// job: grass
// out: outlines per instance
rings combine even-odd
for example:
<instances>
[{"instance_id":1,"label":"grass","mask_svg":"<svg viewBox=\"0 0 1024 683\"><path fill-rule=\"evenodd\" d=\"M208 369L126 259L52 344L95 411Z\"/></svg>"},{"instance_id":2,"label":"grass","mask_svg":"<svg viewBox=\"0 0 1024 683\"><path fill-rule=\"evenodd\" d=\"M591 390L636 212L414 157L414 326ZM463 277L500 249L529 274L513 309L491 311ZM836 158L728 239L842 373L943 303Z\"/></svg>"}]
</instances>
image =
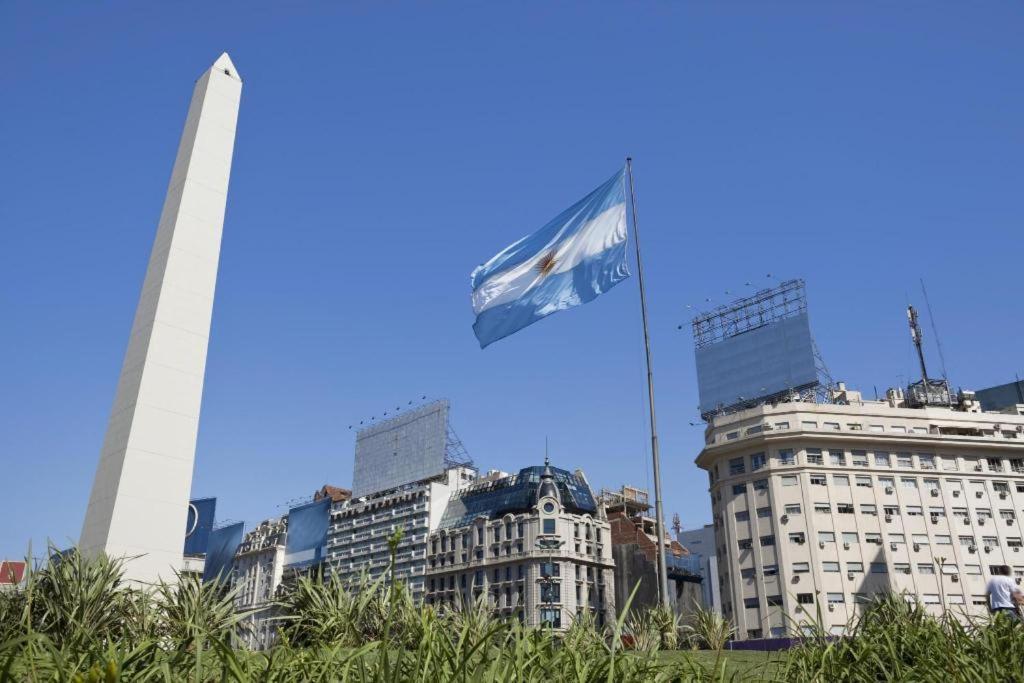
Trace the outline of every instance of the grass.
<instances>
[{"instance_id":1,"label":"grass","mask_svg":"<svg viewBox=\"0 0 1024 683\"><path fill-rule=\"evenodd\" d=\"M880 600L850 626L850 637L833 640L821 628L798 647L784 653L689 649L721 640L731 630L728 624L705 613L687 622L660 610L639 610L603 629L583 618L562 634L498 620L484 602L449 612L414 603L402 583L363 580L353 588L307 576L294 581L278 601L280 643L265 653L241 649L242 616L234 610L231 587L185 577L144 592L125 584L121 563L105 558L87 559L73 553L29 574L25 587L0 594L0 680L111 683L119 681L264 681L268 682L335 681L358 683L472 683L525 682L626 683L796 681L823 682L914 681L943 683L1024 682L1024 628L1004 617L962 623L951 617L936 618L897 597Z\"/></svg>"},{"instance_id":2,"label":"grass","mask_svg":"<svg viewBox=\"0 0 1024 683\"><path fill-rule=\"evenodd\" d=\"M785 652L729 651L718 652L707 650L699 650L691 651L678 650L660 652L661 659L668 661L683 658L689 658L704 669L713 670L718 662L725 661L724 680L754 681L776 681L783 670L785 659Z\"/></svg>"}]
</instances>

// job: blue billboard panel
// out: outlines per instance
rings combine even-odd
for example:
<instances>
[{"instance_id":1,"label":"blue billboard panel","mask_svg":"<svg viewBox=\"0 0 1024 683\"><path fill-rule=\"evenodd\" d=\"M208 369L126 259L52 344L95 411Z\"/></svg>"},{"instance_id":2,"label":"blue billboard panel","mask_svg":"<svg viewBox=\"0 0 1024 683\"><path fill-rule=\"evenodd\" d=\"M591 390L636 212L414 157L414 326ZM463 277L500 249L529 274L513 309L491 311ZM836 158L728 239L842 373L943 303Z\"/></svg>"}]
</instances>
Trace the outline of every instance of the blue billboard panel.
<instances>
[{"instance_id":1,"label":"blue billboard panel","mask_svg":"<svg viewBox=\"0 0 1024 683\"><path fill-rule=\"evenodd\" d=\"M292 566L312 564L320 561L323 556L323 549L326 543L329 524L331 501L330 497L290 509L288 516L287 534L284 564Z\"/></svg>"},{"instance_id":2,"label":"blue billboard panel","mask_svg":"<svg viewBox=\"0 0 1024 683\"><path fill-rule=\"evenodd\" d=\"M244 526L244 522L238 522L211 531L205 559L203 581L209 581L219 577L228 578L231 572L233 559L242 541Z\"/></svg>"},{"instance_id":3,"label":"blue billboard panel","mask_svg":"<svg viewBox=\"0 0 1024 683\"><path fill-rule=\"evenodd\" d=\"M805 311L696 349L700 412L704 415L732 406L798 389L815 386L818 382L813 346L807 313Z\"/></svg>"},{"instance_id":4,"label":"blue billboard panel","mask_svg":"<svg viewBox=\"0 0 1024 683\"><path fill-rule=\"evenodd\" d=\"M210 535L213 528L216 505L216 497L190 500L186 528L186 536L184 544L184 554L194 556L206 554L209 542Z\"/></svg>"}]
</instances>

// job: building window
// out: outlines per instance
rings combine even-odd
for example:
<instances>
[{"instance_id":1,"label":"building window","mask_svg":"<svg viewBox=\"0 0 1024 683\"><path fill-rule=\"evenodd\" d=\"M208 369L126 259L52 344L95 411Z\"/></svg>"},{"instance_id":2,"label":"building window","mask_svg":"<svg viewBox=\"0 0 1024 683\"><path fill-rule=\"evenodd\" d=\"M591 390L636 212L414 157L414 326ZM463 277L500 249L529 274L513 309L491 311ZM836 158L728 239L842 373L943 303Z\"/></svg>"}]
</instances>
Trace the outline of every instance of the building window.
<instances>
[{"instance_id":1,"label":"building window","mask_svg":"<svg viewBox=\"0 0 1024 683\"><path fill-rule=\"evenodd\" d=\"M868 467L868 459L867 452L863 450L853 450L851 453L852 465L858 467Z\"/></svg>"},{"instance_id":2,"label":"building window","mask_svg":"<svg viewBox=\"0 0 1024 683\"><path fill-rule=\"evenodd\" d=\"M746 491L746 484L737 484L732 486L732 491L733 495L743 495Z\"/></svg>"},{"instance_id":3,"label":"building window","mask_svg":"<svg viewBox=\"0 0 1024 683\"><path fill-rule=\"evenodd\" d=\"M814 593L801 593L797 594L797 604L814 604Z\"/></svg>"},{"instance_id":4,"label":"building window","mask_svg":"<svg viewBox=\"0 0 1024 683\"><path fill-rule=\"evenodd\" d=\"M744 598L744 604L745 608L750 609L757 609L759 606L759 599L756 597Z\"/></svg>"},{"instance_id":5,"label":"building window","mask_svg":"<svg viewBox=\"0 0 1024 683\"><path fill-rule=\"evenodd\" d=\"M872 485L872 481L870 475L856 475L855 480L855 485L858 487L865 487L870 488Z\"/></svg>"},{"instance_id":6,"label":"building window","mask_svg":"<svg viewBox=\"0 0 1024 683\"><path fill-rule=\"evenodd\" d=\"M779 465L794 465L796 461L794 451L791 449L780 449L778 453Z\"/></svg>"},{"instance_id":7,"label":"building window","mask_svg":"<svg viewBox=\"0 0 1024 683\"><path fill-rule=\"evenodd\" d=\"M734 458L729 461L729 471L730 475L736 475L745 473L745 466L743 457L737 457L739 458Z\"/></svg>"},{"instance_id":8,"label":"building window","mask_svg":"<svg viewBox=\"0 0 1024 683\"><path fill-rule=\"evenodd\" d=\"M783 475L781 479L782 486L794 486L798 485L798 480L797 476L793 475Z\"/></svg>"},{"instance_id":9,"label":"building window","mask_svg":"<svg viewBox=\"0 0 1024 683\"><path fill-rule=\"evenodd\" d=\"M840 424L837 422L823 422L822 428L826 430L830 430L839 431L840 429Z\"/></svg>"},{"instance_id":10,"label":"building window","mask_svg":"<svg viewBox=\"0 0 1024 683\"><path fill-rule=\"evenodd\" d=\"M833 475L833 480L835 485L848 488L850 485L849 477L846 475Z\"/></svg>"},{"instance_id":11,"label":"building window","mask_svg":"<svg viewBox=\"0 0 1024 683\"><path fill-rule=\"evenodd\" d=\"M912 457L910 453L896 453L896 463L897 467L904 468L913 468L913 462Z\"/></svg>"},{"instance_id":12,"label":"building window","mask_svg":"<svg viewBox=\"0 0 1024 683\"><path fill-rule=\"evenodd\" d=\"M763 507L757 509L756 514L757 512L757 517L762 518L770 518L773 510L769 507Z\"/></svg>"},{"instance_id":13,"label":"building window","mask_svg":"<svg viewBox=\"0 0 1024 683\"><path fill-rule=\"evenodd\" d=\"M831 514L831 507L829 503L818 502L814 504L814 510L818 513Z\"/></svg>"},{"instance_id":14,"label":"building window","mask_svg":"<svg viewBox=\"0 0 1024 683\"><path fill-rule=\"evenodd\" d=\"M884 562L871 562L870 565L870 572L874 574L888 574L887 564Z\"/></svg>"},{"instance_id":15,"label":"building window","mask_svg":"<svg viewBox=\"0 0 1024 683\"><path fill-rule=\"evenodd\" d=\"M540 573L542 577L547 578L560 576L560 563L549 561L540 563Z\"/></svg>"},{"instance_id":16,"label":"building window","mask_svg":"<svg viewBox=\"0 0 1024 683\"><path fill-rule=\"evenodd\" d=\"M769 607L782 605L782 595L770 595L766 597L766 602Z\"/></svg>"},{"instance_id":17,"label":"building window","mask_svg":"<svg viewBox=\"0 0 1024 683\"><path fill-rule=\"evenodd\" d=\"M877 516L877 506L874 504L860 504L860 510L862 514L870 516Z\"/></svg>"},{"instance_id":18,"label":"building window","mask_svg":"<svg viewBox=\"0 0 1024 683\"><path fill-rule=\"evenodd\" d=\"M823 464L822 450L819 448L808 448L806 452L806 459L808 464L821 465Z\"/></svg>"},{"instance_id":19,"label":"building window","mask_svg":"<svg viewBox=\"0 0 1024 683\"><path fill-rule=\"evenodd\" d=\"M847 562L847 571L850 573L864 573L864 566L862 562Z\"/></svg>"},{"instance_id":20,"label":"building window","mask_svg":"<svg viewBox=\"0 0 1024 683\"><path fill-rule=\"evenodd\" d=\"M858 536L857 532L842 532L841 537L843 542L849 544L854 545L858 543Z\"/></svg>"},{"instance_id":21,"label":"building window","mask_svg":"<svg viewBox=\"0 0 1024 683\"><path fill-rule=\"evenodd\" d=\"M768 479L760 479L753 482L753 487L754 491L768 491Z\"/></svg>"},{"instance_id":22,"label":"building window","mask_svg":"<svg viewBox=\"0 0 1024 683\"><path fill-rule=\"evenodd\" d=\"M838 466L845 466L846 464L845 453L841 451L831 450L829 452L830 461L831 465Z\"/></svg>"},{"instance_id":23,"label":"building window","mask_svg":"<svg viewBox=\"0 0 1024 683\"><path fill-rule=\"evenodd\" d=\"M917 480L914 478L902 477L900 480L902 488L913 489L918 489Z\"/></svg>"},{"instance_id":24,"label":"building window","mask_svg":"<svg viewBox=\"0 0 1024 683\"><path fill-rule=\"evenodd\" d=\"M561 584L558 582L541 583L541 601L545 603L556 603L561 601L560 589Z\"/></svg>"},{"instance_id":25,"label":"building window","mask_svg":"<svg viewBox=\"0 0 1024 683\"><path fill-rule=\"evenodd\" d=\"M888 452L880 451L876 451L874 454L875 465L879 467L890 467L890 457Z\"/></svg>"},{"instance_id":26,"label":"building window","mask_svg":"<svg viewBox=\"0 0 1024 683\"><path fill-rule=\"evenodd\" d=\"M752 549L752 539L741 539L737 541L738 545L738 549L742 551L743 550L748 550Z\"/></svg>"},{"instance_id":27,"label":"building window","mask_svg":"<svg viewBox=\"0 0 1024 683\"><path fill-rule=\"evenodd\" d=\"M827 486L827 480L825 475L810 475L809 480L811 485Z\"/></svg>"},{"instance_id":28,"label":"building window","mask_svg":"<svg viewBox=\"0 0 1024 683\"><path fill-rule=\"evenodd\" d=\"M805 543L806 538L804 532L794 532L789 534L789 539L791 543L801 544Z\"/></svg>"},{"instance_id":29,"label":"building window","mask_svg":"<svg viewBox=\"0 0 1024 683\"><path fill-rule=\"evenodd\" d=\"M558 629L561 628L561 610L557 608L540 608L540 619L542 626Z\"/></svg>"},{"instance_id":30,"label":"building window","mask_svg":"<svg viewBox=\"0 0 1024 683\"><path fill-rule=\"evenodd\" d=\"M769 546L775 546L775 535L766 535L760 537L760 544L762 547Z\"/></svg>"},{"instance_id":31,"label":"building window","mask_svg":"<svg viewBox=\"0 0 1024 683\"><path fill-rule=\"evenodd\" d=\"M749 512L745 510L743 511L737 511L734 516L737 522L749 521Z\"/></svg>"},{"instance_id":32,"label":"building window","mask_svg":"<svg viewBox=\"0 0 1024 683\"><path fill-rule=\"evenodd\" d=\"M802 513L800 504L787 504L784 508L785 514L792 516L797 515L801 515Z\"/></svg>"},{"instance_id":33,"label":"building window","mask_svg":"<svg viewBox=\"0 0 1024 683\"><path fill-rule=\"evenodd\" d=\"M543 519L543 534L556 534L555 519Z\"/></svg>"},{"instance_id":34,"label":"building window","mask_svg":"<svg viewBox=\"0 0 1024 683\"><path fill-rule=\"evenodd\" d=\"M840 592L827 592L827 602L830 604L842 604L845 602L844 598L844 594Z\"/></svg>"},{"instance_id":35,"label":"building window","mask_svg":"<svg viewBox=\"0 0 1024 683\"><path fill-rule=\"evenodd\" d=\"M918 454L918 459L919 467L924 470L936 470L935 460L935 456L931 454Z\"/></svg>"},{"instance_id":36,"label":"building window","mask_svg":"<svg viewBox=\"0 0 1024 683\"><path fill-rule=\"evenodd\" d=\"M828 531L818 531L818 537L819 543L835 543L835 536L834 532Z\"/></svg>"},{"instance_id":37,"label":"building window","mask_svg":"<svg viewBox=\"0 0 1024 683\"><path fill-rule=\"evenodd\" d=\"M821 563L823 571L827 573L838 573L840 570L839 563L826 561Z\"/></svg>"},{"instance_id":38,"label":"building window","mask_svg":"<svg viewBox=\"0 0 1024 683\"><path fill-rule=\"evenodd\" d=\"M766 455L762 452L760 453L756 453L751 456L751 470L756 471L761 469L765 466L766 462Z\"/></svg>"},{"instance_id":39,"label":"building window","mask_svg":"<svg viewBox=\"0 0 1024 683\"><path fill-rule=\"evenodd\" d=\"M836 507L837 514L854 514L854 509L853 504L849 503L838 503Z\"/></svg>"}]
</instances>

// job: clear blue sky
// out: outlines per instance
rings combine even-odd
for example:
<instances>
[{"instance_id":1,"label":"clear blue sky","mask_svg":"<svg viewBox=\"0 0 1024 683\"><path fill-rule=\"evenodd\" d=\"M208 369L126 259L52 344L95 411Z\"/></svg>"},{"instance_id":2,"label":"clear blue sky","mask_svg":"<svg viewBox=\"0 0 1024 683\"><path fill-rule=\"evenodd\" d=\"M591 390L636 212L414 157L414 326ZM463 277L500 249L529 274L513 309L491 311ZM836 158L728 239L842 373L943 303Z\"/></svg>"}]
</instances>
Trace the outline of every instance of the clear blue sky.
<instances>
[{"instance_id":1,"label":"clear blue sky","mask_svg":"<svg viewBox=\"0 0 1024 683\"><path fill-rule=\"evenodd\" d=\"M730 292L784 277L806 278L815 338L834 376L872 392L916 373L903 311L907 301L922 304L918 279L927 281L952 381L975 389L1024 375L1021 263L1024 168L1024 6L1017 2L699 3L304 3L286 11L272 4L4 3L0 9L0 151L0 406L1 556L18 556L50 537L62 544L77 538L150 248L194 80L226 49L245 81L218 282L193 493L219 497L218 516L256 522L324 483L350 485L354 435L348 425L422 395L452 399L456 429L481 467L512 470L541 461L547 434L556 465L584 468L594 486L649 485L642 348L635 277L589 305L552 317L481 352L473 335L467 278L474 266L567 207L634 155L647 266L667 508L692 528L709 520L705 475L692 464L701 444L688 306L723 303ZM926 319L929 354L938 363Z\"/></svg>"}]
</instances>

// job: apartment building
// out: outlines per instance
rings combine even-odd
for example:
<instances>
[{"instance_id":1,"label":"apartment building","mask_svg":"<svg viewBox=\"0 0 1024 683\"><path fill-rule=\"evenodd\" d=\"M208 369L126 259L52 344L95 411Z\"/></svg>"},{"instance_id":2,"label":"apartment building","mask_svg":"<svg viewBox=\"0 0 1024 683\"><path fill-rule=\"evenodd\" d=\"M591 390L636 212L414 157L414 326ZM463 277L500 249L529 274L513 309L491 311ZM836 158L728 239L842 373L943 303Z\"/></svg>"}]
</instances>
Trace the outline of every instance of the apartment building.
<instances>
[{"instance_id":1,"label":"apartment building","mask_svg":"<svg viewBox=\"0 0 1024 683\"><path fill-rule=\"evenodd\" d=\"M740 639L784 636L817 617L819 607L827 628L838 635L873 595L895 591L937 613L944 607L962 615L986 612L985 586L994 565L1010 565L1019 579L1024 575L1021 517L1024 513L1024 417L1019 410L983 413L970 392L961 392L957 405L911 408L900 390L889 390L886 400L868 400L840 385L833 404L800 402L767 404L713 417L705 432L706 444L695 462L709 473L723 614L736 624Z\"/></svg>"},{"instance_id":2,"label":"apartment building","mask_svg":"<svg viewBox=\"0 0 1024 683\"><path fill-rule=\"evenodd\" d=\"M601 626L615 617L613 565L610 528L583 475L545 465L521 469L518 474L484 478L456 494L448 504L439 529L430 534L427 546L426 603L449 609L459 609L485 599L498 615L529 625L566 629L579 612L588 611Z\"/></svg>"},{"instance_id":3,"label":"apartment building","mask_svg":"<svg viewBox=\"0 0 1024 683\"><path fill-rule=\"evenodd\" d=\"M240 639L250 649L264 650L274 645L276 629L276 609L273 602L284 575L284 561L287 533L288 517L264 520L254 529L246 534L233 559L233 583L237 590L234 601L235 611L247 613L240 623Z\"/></svg>"},{"instance_id":4,"label":"apartment building","mask_svg":"<svg viewBox=\"0 0 1024 683\"><path fill-rule=\"evenodd\" d=\"M387 571L390 561L389 539L399 527L404 531L397 549L394 577L407 583L417 601L422 598L426 559L427 535L438 528L451 494L476 479L476 471L470 467L451 467L440 476L333 504L326 548L326 573L334 579L352 583L365 571L371 579L378 579Z\"/></svg>"}]
</instances>

